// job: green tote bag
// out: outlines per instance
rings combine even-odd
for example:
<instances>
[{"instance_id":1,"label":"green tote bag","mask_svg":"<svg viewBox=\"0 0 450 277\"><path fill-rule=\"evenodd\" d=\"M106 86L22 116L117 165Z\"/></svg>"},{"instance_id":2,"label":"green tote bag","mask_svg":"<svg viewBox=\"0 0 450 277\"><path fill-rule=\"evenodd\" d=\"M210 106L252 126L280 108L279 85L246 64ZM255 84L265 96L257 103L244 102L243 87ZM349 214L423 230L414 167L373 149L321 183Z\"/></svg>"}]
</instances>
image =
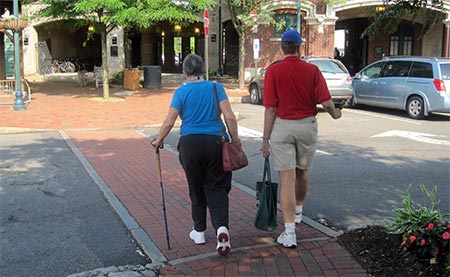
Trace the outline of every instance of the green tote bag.
<instances>
[{"instance_id":1,"label":"green tote bag","mask_svg":"<svg viewBox=\"0 0 450 277\"><path fill-rule=\"evenodd\" d=\"M276 229L277 225L277 194L278 184L272 182L271 177L271 173L269 160L270 159L266 158L264 164L263 177L262 182L256 182L257 198L257 210L254 225L257 229L270 232Z\"/></svg>"}]
</instances>

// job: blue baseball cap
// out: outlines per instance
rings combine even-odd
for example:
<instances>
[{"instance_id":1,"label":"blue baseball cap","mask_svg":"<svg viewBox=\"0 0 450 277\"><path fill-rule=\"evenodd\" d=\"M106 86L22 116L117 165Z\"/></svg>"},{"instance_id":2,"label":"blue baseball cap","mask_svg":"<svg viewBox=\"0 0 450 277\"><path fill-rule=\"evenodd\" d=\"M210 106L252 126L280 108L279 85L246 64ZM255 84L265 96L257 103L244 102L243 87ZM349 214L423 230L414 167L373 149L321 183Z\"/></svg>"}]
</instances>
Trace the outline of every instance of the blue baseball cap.
<instances>
[{"instance_id":1,"label":"blue baseball cap","mask_svg":"<svg viewBox=\"0 0 450 277\"><path fill-rule=\"evenodd\" d=\"M295 30L287 30L282 36L281 42L283 45L300 44L302 41L300 34Z\"/></svg>"}]
</instances>

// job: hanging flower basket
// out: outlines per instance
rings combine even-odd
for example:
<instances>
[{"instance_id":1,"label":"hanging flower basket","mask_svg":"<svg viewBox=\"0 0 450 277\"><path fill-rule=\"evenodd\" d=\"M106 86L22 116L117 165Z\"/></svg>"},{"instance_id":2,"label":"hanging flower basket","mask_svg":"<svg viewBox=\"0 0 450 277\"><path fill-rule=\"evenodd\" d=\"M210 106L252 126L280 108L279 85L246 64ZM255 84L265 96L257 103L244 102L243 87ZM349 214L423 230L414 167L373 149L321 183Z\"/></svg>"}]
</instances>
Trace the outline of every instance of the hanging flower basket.
<instances>
[{"instance_id":1,"label":"hanging flower basket","mask_svg":"<svg viewBox=\"0 0 450 277\"><path fill-rule=\"evenodd\" d=\"M18 32L24 29L27 25L27 21L22 19L7 19L9 20L1 21L0 22L0 29L9 29Z\"/></svg>"}]
</instances>

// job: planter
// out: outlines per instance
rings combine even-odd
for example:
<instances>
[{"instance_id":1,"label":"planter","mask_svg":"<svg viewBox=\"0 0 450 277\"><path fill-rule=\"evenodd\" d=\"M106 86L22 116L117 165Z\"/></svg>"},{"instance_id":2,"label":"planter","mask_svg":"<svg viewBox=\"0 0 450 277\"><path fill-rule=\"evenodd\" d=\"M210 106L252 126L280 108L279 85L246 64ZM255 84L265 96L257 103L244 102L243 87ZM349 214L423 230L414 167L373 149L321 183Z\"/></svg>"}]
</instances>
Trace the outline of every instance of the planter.
<instances>
[{"instance_id":1,"label":"planter","mask_svg":"<svg viewBox=\"0 0 450 277\"><path fill-rule=\"evenodd\" d=\"M27 21L22 19L7 19L9 20L1 21L0 22L0 29L9 29L18 32L24 29L27 25Z\"/></svg>"}]
</instances>

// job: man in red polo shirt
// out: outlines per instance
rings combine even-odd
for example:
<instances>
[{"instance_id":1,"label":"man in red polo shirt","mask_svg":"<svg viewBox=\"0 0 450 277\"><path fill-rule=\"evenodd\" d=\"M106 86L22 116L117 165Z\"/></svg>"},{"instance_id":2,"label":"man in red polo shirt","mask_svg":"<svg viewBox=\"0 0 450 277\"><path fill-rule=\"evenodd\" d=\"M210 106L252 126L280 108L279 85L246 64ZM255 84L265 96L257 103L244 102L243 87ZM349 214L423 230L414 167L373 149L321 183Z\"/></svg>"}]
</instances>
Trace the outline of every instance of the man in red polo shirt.
<instances>
[{"instance_id":1,"label":"man in red polo shirt","mask_svg":"<svg viewBox=\"0 0 450 277\"><path fill-rule=\"evenodd\" d=\"M279 171L280 183L280 198L285 228L284 232L277 238L277 242L287 248L295 248L297 244L295 229L295 223L301 223L302 205L307 195L308 183L307 170L311 167L316 148L318 128L316 118L317 110L316 106L319 102L332 118L337 119L342 116L341 111L335 108L325 81L318 67L303 61L299 58L301 37L297 31L289 30L284 33L281 40L281 46L284 56L283 60L269 66L265 74L264 87L264 97L263 101L265 108L262 154L266 159L271 153L274 163L274 168Z\"/></svg>"}]
</instances>

